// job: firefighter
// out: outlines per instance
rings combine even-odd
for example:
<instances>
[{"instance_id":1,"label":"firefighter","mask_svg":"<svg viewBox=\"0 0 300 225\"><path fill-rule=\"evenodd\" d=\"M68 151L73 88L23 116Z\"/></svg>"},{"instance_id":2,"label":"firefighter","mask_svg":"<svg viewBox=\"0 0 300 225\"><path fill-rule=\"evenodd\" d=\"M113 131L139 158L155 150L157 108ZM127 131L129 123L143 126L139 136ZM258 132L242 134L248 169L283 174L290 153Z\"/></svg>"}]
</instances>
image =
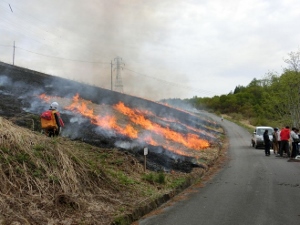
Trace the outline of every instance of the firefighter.
<instances>
[{"instance_id":1,"label":"firefighter","mask_svg":"<svg viewBox=\"0 0 300 225\"><path fill-rule=\"evenodd\" d=\"M52 102L50 106L49 110L46 111L42 113L41 118L41 126L47 136L52 137L57 136L61 133L61 129L64 125L64 123L60 116L60 114L58 110L59 104L56 102Z\"/></svg>"}]
</instances>

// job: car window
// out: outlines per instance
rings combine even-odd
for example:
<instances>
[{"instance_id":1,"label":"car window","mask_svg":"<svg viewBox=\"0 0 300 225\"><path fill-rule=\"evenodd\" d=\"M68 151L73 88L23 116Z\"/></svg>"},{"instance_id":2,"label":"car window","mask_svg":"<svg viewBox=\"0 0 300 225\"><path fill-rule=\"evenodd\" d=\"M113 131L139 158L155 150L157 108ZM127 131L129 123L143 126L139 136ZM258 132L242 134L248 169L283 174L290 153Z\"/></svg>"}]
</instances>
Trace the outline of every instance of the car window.
<instances>
[{"instance_id":1,"label":"car window","mask_svg":"<svg viewBox=\"0 0 300 225\"><path fill-rule=\"evenodd\" d=\"M263 135L263 134L266 129L262 129L258 129L256 133L258 135ZM269 128L271 129L267 129L268 130L268 134L271 135L273 133L273 129Z\"/></svg>"},{"instance_id":2,"label":"car window","mask_svg":"<svg viewBox=\"0 0 300 225\"><path fill-rule=\"evenodd\" d=\"M258 129L256 133L258 135L262 135L263 134L263 130L262 129Z\"/></svg>"},{"instance_id":3,"label":"car window","mask_svg":"<svg viewBox=\"0 0 300 225\"><path fill-rule=\"evenodd\" d=\"M273 129L268 129L268 133L269 135L273 133Z\"/></svg>"}]
</instances>

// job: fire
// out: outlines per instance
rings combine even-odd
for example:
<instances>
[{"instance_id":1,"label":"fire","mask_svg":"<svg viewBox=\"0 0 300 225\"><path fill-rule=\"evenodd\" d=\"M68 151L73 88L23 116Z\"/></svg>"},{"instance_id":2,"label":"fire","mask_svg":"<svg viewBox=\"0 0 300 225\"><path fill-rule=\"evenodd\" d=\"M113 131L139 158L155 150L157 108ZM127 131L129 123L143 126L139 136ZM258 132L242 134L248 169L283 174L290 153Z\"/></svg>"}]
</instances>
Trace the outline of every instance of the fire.
<instances>
[{"instance_id":1,"label":"fire","mask_svg":"<svg viewBox=\"0 0 300 225\"><path fill-rule=\"evenodd\" d=\"M45 101L46 102L51 102L49 101L53 98L49 96L45 95L47 94L42 94L38 96L40 97L39 98Z\"/></svg>"},{"instance_id":2,"label":"fire","mask_svg":"<svg viewBox=\"0 0 300 225\"><path fill-rule=\"evenodd\" d=\"M84 100L79 98L79 94L76 94L73 98L73 103L65 108L66 109L72 111L78 112L79 113L83 116L89 118L92 124L103 127L105 129L112 129L116 131L121 134L128 136L131 138L136 138L138 137L138 133L131 125L127 125L125 128L121 128L117 123L117 119L113 116L107 115L102 116L94 114L94 110L88 108L88 105L93 103L90 101Z\"/></svg>"},{"instance_id":3,"label":"fire","mask_svg":"<svg viewBox=\"0 0 300 225\"><path fill-rule=\"evenodd\" d=\"M208 141L200 139L194 134L187 134L186 136L179 133L168 128L163 127L158 124L153 123L149 120L144 117L145 116L141 114L128 107L125 106L124 103L120 102L113 107L118 110L124 114L125 115L129 117L132 122L141 126L145 129L151 131L152 131L163 136L168 140L174 141L179 143L189 148L195 149L195 150L209 147L209 145Z\"/></svg>"},{"instance_id":4,"label":"fire","mask_svg":"<svg viewBox=\"0 0 300 225\"><path fill-rule=\"evenodd\" d=\"M89 119L91 123L107 130L112 130L118 133L126 136L132 139L136 139L141 140L148 144L155 146L161 146L182 155L191 155L183 149L198 150L202 150L209 147L210 145L208 141L200 138L195 134L191 133L183 134L168 127L165 127L150 120L146 117L156 117L152 112L135 109L130 108L121 102L120 102L112 107L118 113L126 116L128 121L126 125L120 125L120 121L118 121L117 116L112 113L95 113L94 108L94 104L90 101L80 98L78 93L76 94L65 108L67 110L78 113ZM43 101L48 102L54 98L43 94L39 96ZM161 120L168 121L168 118L160 118ZM188 129L195 131L196 127ZM197 129L197 131L201 133L201 131ZM186 125L187 128L190 128Z\"/></svg>"},{"instance_id":5,"label":"fire","mask_svg":"<svg viewBox=\"0 0 300 225\"><path fill-rule=\"evenodd\" d=\"M214 138L214 136L208 132L207 132L203 130L199 129L189 126L188 125L183 123L178 120L173 119L169 118L165 118L154 116L156 117L163 121L170 123L174 123L179 124L184 127L188 130L198 133L203 134L212 138ZM148 116L153 116L155 115L151 112L146 110L136 110L136 111ZM182 111L188 114L190 114L189 112L179 109L176 108L174 109ZM161 103L159 104L165 105L169 107L172 107L165 103ZM211 120L210 122L212 122Z\"/></svg>"}]
</instances>

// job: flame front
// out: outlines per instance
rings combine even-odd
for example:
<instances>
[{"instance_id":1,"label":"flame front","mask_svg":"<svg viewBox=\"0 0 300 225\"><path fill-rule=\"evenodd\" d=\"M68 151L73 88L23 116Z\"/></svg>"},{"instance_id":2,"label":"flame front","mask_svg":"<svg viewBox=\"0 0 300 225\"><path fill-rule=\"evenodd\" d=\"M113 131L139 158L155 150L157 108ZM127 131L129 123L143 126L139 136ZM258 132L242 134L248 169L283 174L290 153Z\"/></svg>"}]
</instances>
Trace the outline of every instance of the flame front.
<instances>
[{"instance_id":1,"label":"flame front","mask_svg":"<svg viewBox=\"0 0 300 225\"><path fill-rule=\"evenodd\" d=\"M195 150L209 147L209 143L205 140L199 139L197 135L191 134L184 135L168 128L165 128L159 125L160 124L153 123L149 120L144 117L145 116L139 113L140 112L135 112L134 110L130 108L125 106L124 103L120 102L113 107L125 115L129 117L132 122L141 126L145 129L156 133L157 134L161 135L167 139L168 140L180 143L181 144L188 148L195 149Z\"/></svg>"},{"instance_id":2,"label":"flame front","mask_svg":"<svg viewBox=\"0 0 300 225\"><path fill-rule=\"evenodd\" d=\"M99 115L95 115L93 109L88 109L88 105L93 103L90 101L84 100L80 98L78 94L77 94L73 97L73 101L72 104L64 108L68 110L77 112L81 114L81 115L90 119L91 123L101 127L105 129L110 129L114 130L119 133L129 137L132 138L137 138L138 136L138 132L130 125L128 125L124 128L120 127L117 123L116 117L108 115L101 116Z\"/></svg>"},{"instance_id":3,"label":"flame front","mask_svg":"<svg viewBox=\"0 0 300 225\"><path fill-rule=\"evenodd\" d=\"M78 113L83 116L90 119L90 122L106 130L112 130L118 133L126 136L132 139L138 139L154 146L161 146L182 155L191 155L187 150L202 150L208 148L210 145L208 141L200 138L195 134L191 133L183 134L174 130L151 121L152 120L146 118L147 116L154 117L156 116L151 112L128 108L122 101L112 107L118 113L126 116L126 120L129 120L128 124L124 125L118 125L122 124L113 113L94 113L93 104L91 101L85 100L79 97L77 93L72 99L71 103L64 108L67 110ZM43 101L49 102L53 97L43 94L39 96ZM169 118L163 118L166 122ZM198 130L196 131L200 132L202 131Z\"/></svg>"}]
</instances>

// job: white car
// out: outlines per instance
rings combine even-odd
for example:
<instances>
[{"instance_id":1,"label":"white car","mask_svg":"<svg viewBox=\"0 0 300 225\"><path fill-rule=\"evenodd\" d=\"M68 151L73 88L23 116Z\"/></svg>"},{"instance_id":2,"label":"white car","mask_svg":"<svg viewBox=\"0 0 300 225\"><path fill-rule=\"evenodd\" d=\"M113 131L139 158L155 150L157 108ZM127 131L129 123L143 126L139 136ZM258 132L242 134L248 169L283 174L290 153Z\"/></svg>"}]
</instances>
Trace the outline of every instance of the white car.
<instances>
[{"instance_id":1,"label":"white car","mask_svg":"<svg viewBox=\"0 0 300 225\"><path fill-rule=\"evenodd\" d=\"M253 134L251 141L252 147L255 147L257 149L260 147L264 147L263 132L264 134L265 130L268 130L268 132L271 143L273 139L273 135L274 129L272 127L268 126L257 126L254 131Z\"/></svg>"}]
</instances>

